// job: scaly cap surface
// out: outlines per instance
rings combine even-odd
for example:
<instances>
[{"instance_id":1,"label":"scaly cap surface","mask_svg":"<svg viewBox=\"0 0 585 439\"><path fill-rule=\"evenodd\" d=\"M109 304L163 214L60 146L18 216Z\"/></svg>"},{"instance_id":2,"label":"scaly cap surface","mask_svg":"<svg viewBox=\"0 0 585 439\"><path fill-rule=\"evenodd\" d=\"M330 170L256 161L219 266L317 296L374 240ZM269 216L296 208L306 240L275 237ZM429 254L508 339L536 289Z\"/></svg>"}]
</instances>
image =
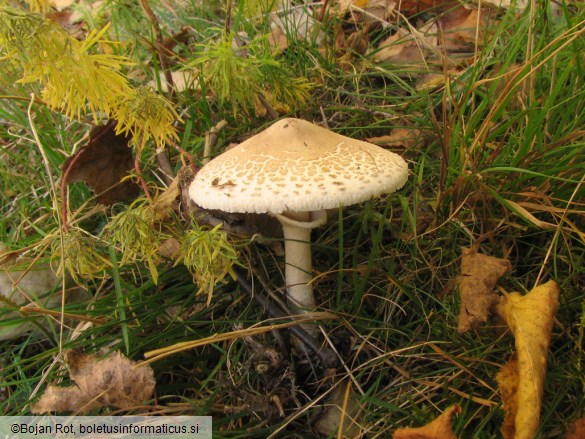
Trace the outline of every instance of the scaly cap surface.
<instances>
[{"instance_id":1,"label":"scaly cap surface","mask_svg":"<svg viewBox=\"0 0 585 439\"><path fill-rule=\"evenodd\" d=\"M305 212L339 207L360 202L385 193L394 192L406 183L408 175L407 163L400 156L372 144L340 135L304 120L288 118L277 122L267 129L217 157L204 166L197 174L189 189L190 198L201 207L229 212L256 213L281 213L285 211Z\"/></svg>"}]
</instances>

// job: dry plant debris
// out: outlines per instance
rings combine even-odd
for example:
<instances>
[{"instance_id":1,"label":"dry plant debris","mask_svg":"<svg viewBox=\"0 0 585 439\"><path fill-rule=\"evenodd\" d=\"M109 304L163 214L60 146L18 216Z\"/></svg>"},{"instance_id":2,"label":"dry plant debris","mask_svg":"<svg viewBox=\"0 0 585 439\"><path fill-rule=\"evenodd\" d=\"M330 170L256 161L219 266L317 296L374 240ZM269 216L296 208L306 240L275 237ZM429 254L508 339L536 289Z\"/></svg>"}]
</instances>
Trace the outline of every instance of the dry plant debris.
<instances>
[{"instance_id":1,"label":"dry plant debris","mask_svg":"<svg viewBox=\"0 0 585 439\"><path fill-rule=\"evenodd\" d=\"M438 417L430 423L424 426L417 428L402 428L395 431L393 437L395 439L457 439L452 429L452 421L455 414L459 414L462 410L459 405L455 404L449 408Z\"/></svg>"},{"instance_id":2,"label":"dry plant debris","mask_svg":"<svg viewBox=\"0 0 585 439\"><path fill-rule=\"evenodd\" d=\"M585 416L580 418L573 421L569 426L562 437L562 439L580 439L585 437Z\"/></svg>"},{"instance_id":3,"label":"dry plant debris","mask_svg":"<svg viewBox=\"0 0 585 439\"><path fill-rule=\"evenodd\" d=\"M351 383L342 381L333 389L324 412L315 425L318 432L324 435L328 436L340 434L344 437L350 438L361 437L362 430L360 424L359 416L364 408L360 403L358 397L352 387Z\"/></svg>"},{"instance_id":4,"label":"dry plant debris","mask_svg":"<svg viewBox=\"0 0 585 439\"><path fill-rule=\"evenodd\" d=\"M84 414L103 406L110 406L122 409L129 409L151 398L153 394L155 383L153 369L147 365L137 367L137 363L128 359L119 352L115 352L103 358L92 354L86 354L70 350L65 357L69 368L71 379L75 381L75 386L63 387L50 384L37 403L31 405L31 412L38 414L53 412L71 412Z\"/></svg>"},{"instance_id":5,"label":"dry plant debris","mask_svg":"<svg viewBox=\"0 0 585 439\"><path fill-rule=\"evenodd\" d=\"M499 384L506 413L502 430L504 439L534 439L539 425L541 402L543 396L549 345L551 337L554 316L558 305L559 287L553 280L536 287L527 294L523 296L515 292L503 296L496 308L499 316L504 319L515 337L516 352L498 375L497 380Z\"/></svg>"},{"instance_id":6,"label":"dry plant debris","mask_svg":"<svg viewBox=\"0 0 585 439\"><path fill-rule=\"evenodd\" d=\"M139 192L139 186L128 178L128 173L135 166L132 151L128 144L130 138L114 132L115 124L110 123L96 127L90 132L90 142L63 164L64 180L65 184L76 182L86 182L96 194L96 202L109 205L119 201L129 201L135 199Z\"/></svg>"},{"instance_id":7,"label":"dry plant debris","mask_svg":"<svg viewBox=\"0 0 585 439\"><path fill-rule=\"evenodd\" d=\"M12 309L30 303L50 307L57 306L61 301L61 294L55 294L39 299L44 295L55 289L59 285L60 280L46 263L35 263L34 259L24 258L18 258L13 255L4 257L5 248L0 243L0 311L2 315L1 321L18 316L16 312L4 313L8 309ZM12 339L28 332L34 328L31 324L8 326L0 326L0 340Z\"/></svg>"},{"instance_id":8,"label":"dry plant debris","mask_svg":"<svg viewBox=\"0 0 585 439\"><path fill-rule=\"evenodd\" d=\"M462 248L461 274L459 280L459 286L461 298L460 311L458 321L458 332L463 333L471 329L475 329L482 323L486 322L493 306L497 303L499 297L494 290L497 280L511 269L511 264L508 260L500 259L479 253L476 248Z\"/></svg>"}]
</instances>

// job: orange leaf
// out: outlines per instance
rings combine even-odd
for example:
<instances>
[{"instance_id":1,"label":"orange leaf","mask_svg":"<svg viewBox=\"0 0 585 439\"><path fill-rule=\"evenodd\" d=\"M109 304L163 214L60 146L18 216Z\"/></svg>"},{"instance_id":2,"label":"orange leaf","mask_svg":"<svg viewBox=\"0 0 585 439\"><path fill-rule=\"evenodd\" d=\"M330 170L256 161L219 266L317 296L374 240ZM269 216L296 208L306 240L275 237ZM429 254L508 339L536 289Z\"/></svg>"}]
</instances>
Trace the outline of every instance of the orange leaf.
<instances>
[{"instance_id":1,"label":"orange leaf","mask_svg":"<svg viewBox=\"0 0 585 439\"><path fill-rule=\"evenodd\" d=\"M585 416L578 419L574 420L569 426L562 437L562 439L579 439L585 437Z\"/></svg>"},{"instance_id":2,"label":"orange leaf","mask_svg":"<svg viewBox=\"0 0 585 439\"><path fill-rule=\"evenodd\" d=\"M455 414L461 413L461 408L457 403L449 408L442 414L430 423L422 427L416 428L402 428L395 431L393 437L395 439L457 439L452 429L452 421Z\"/></svg>"}]
</instances>

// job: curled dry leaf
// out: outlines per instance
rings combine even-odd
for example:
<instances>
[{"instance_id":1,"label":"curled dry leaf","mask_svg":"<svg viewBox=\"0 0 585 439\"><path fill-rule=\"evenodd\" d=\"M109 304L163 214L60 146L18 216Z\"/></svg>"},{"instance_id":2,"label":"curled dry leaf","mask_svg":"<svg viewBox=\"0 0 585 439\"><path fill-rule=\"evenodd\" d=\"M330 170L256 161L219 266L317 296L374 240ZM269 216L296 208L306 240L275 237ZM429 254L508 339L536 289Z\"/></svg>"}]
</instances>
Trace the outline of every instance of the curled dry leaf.
<instances>
[{"instance_id":1,"label":"curled dry leaf","mask_svg":"<svg viewBox=\"0 0 585 439\"><path fill-rule=\"evenodd\" d=\"M482 323L486 322L492 308L497 302L499 296L493 291L499 277L512 269L509 260L501 259L478 253L476 249L462 248L461 274L459 280L459 286L461 298L460 312L458 319L458 332L463 333L471 329L477 328Z\"/></svg>"},{"instance_id":2,"label":"curled dry leaf","mask_svg":"<svg viewBox=\"0 0 585 439\"><path fill-rule=\"evenodd\" d=\"M533 439L539 425L540 410L545 378L548 353L554 316L558 305L559 288L555 281L550 281L537 287L524 296L514 292L504 296L496 308L498 315L507 323L515 338L516 353L502 369L497 377L506 414L502 431L505 439Z\"/></svg>"},{"instance_id":3,"label":"curled dry leaf","mask_svg":"<svg viewBox=\"0 0 585 439\"><path fill-rule=\"evenodd\" d=\"M66 184L74 182L86 182L96 194L96 202L109 205L119 201L129 201L135 199L139 192L139 186L128 178L128 172L132 169L134 161L131 148L128 146L129 138L123 135L118 135L114 133L115 122L111 121L105 125L96 127L90 132L90 142L63 164L64 180Z\"/></svg>"},{"instance_id":4,"label":"curled dry leaf","mask_svg":"<svg viewBox=\"0 0 585 439\"><path fill-rule=\"evenodd\" d=\"M452 421L455 414L461 413L461 408L457 403L447 409L438 417L430 423L424 426L417 428L402 428L395 431L393 437L395 439L457 439L452 429Z\"/></svg>"},{"instance_id":5,"label":"curled dry leaf","mask_svg":"<svg viewBox=\"0 0 585 439\"><path fill-rule=\"evenodd\" d=\"M70 351L66 357L71 377L75 382L76 386L62 387L49 385L46 392L41 397L37 403L31 405L31 412L39 414L53 412L65 412L86 413L102 406L111 406L122 409L129 409L152 397L155 383L153 371L148 365L136 368L136 363L123 356L119 351L102 358L94 355Z\"/></svg>"}]
</instances>

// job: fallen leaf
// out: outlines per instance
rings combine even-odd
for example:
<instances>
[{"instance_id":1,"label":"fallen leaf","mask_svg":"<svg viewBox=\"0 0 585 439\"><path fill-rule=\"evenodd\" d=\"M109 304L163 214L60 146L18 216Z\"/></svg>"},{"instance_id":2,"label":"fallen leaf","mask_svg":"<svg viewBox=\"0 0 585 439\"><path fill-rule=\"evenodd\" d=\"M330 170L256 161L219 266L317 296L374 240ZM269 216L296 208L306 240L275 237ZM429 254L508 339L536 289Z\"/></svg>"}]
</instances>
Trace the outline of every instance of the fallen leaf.
<instances>
[{"instance_id":1,"label":"fallen leaf","mask_svg":"<svg viewBox=\"0 0 585 439\"><path fill-rule=\"evenodd\" d=\"M316 424L317 431L323 435L330 436L337 436L339 430L342 423L342 437L347 438L353 438L360 437L361 428L357 418L363 408L360 404L352 388L350 383L339 383L332 391L330 399L323 414Z\"/></svg>"},{"instance_id":2,"label":"fallen leaf","mask_svg":"<svg viewBox=\"0 0 585 439\"><path fill-rule=\"evenodd\" d=\"M389 147L401 147L407 149L413 147L421 142L421 131L415 128L395 128L387 135L365 139L369 142L379 145Z\"/></svg>"},{"instance_id":3,"label":"fallen leaf","mask_svg":"<svg viewBox=\"0 0 585 439\"><path fill-rule=\"evenodd\" d=\"M158 250L159 255L165 258L172 260L176 260L181 254L181 244L176 239L172 238L168 238L161 243Z\"/></svg>"},{"instance_id":4,"label":"fallen leaf","mask_svg":"<svg viewBox=\"0 0 585 439\"><path fill-rule=\"evenodd\" d=\"M134 161L131 149L128 145L129 137L115 134L114 129L117 124L113 121L109 121L106 125L95 127L90 134L90 142L74 155L66 160L62 167L64 174L63 178L66 184L74 182L86 182L96 194L96 202L109 205L119 201L129 201L135 199L139 192L139 185L128 178L128 173L133 167Z\"/></svg>"},{"instance_id":5,"label":"fallen leaf","mask_svg":"<svg viewBox=\"0 0 585 439\"><path fill-rule=\"evenodd\" d=\"M388 21L394 14L397 3L395 0L352 0L350 1L340 1L340 9L350 9L354 22L361 22L366 23L379 22L386 26Z\"/></svg>"},{"instance_id":6,"label":"fallen leaf","mask_svg":"<svg viewBox=\"0 0 585 439\"><path fill-rule=\"evenodd\" d=\"M169 186L153 200L152 208L154 213L154 220L161 221L167 219L171 213L178 205L177 199L180 193L179 186L179 178L175 177Z\"/></svg>"},{"instance_id":7,"label":"fallen leaf","mask_svg":"<svg viewBox=\"0 0 585 439\"><path fill-rule=\"evenodd\" d=\"M494 13L491 8L471 9L467 9L462 6L451 9L443 14L438 21L442 36L442 49L448 52L474 51L475 47L481 47L490 36L490 29L495 29L495 24L493 21Z\"/></svg>"},{"instance_id":8,"label":"fallen leaf","mask_svg":"<svg viewBox=\"0 0 585 439\"><path fill-rule=\"evenodd\" d=\"M457 403L447 409L438 417L430 423L422 427L414 428L401 428L395 431L393 435L393 439L457 439L452 429L452 421L455 414L461 413L461 408Z\"/></svg>"},{"instance_id":9,"label":"fallen leaf","mask_svg":"<svg viewBox=\"0 0 585 439\"><path fill-rule=\"evenodd\" d=\"M553 280L535 288L523 296L515 292L503 296L496 308L498 314L507 324L514 335L517 359L513 356L509 364L503 367L497 378L502 393L503 403L506 413L503 429L504 439L533 439L539 425L540 412L548 354L554 316L558 306L559 287Z\"/></svg>"},{"instance_id":10,"label":"fallen leaf","mask_svg":"<svg viewBox=\"0 0 585 439\"><path fill-rule=\"evenodd\" d=\"M44 296L57 288L61 280L53 273L48 264L38 263L31 259L25 258L17 258L14 254L3 258L2 254L6 252L5 248L0 245L0 293L0 321L5 321L18 317L19 313L11 311L21 306L32 303L36 306L40 305L51 307L59 305L61 301L60 291L55 294ZM34 325L29 323L14 325L4 325L0 327L0 340L8 340L27 333L34 329Z\"/></svg>"},{"instance_id":11,"label":"fallen leaf","mask_svg":"<svg viewBox=\"0 0 585 439\"><path fill-rule=\"evenodd\" d=\"M581 418L574 420L569 426L562 437L562 439L581 439L585 437L585 417L581 417Z\"/></svg>"},{"instance_id":12,"label":"fallen leaf","mask_svg":"<svg viewBox=\"0 0 585 439\"><path fill-rule=\"evenodd\" d=\"M424 65L429 57L435 53L437 46L437 25L430 21L419 29L411 28L407 29L402 27L397 29L396 33L387 38L381 42L378 49L374 54L374 59L378 62L385 62L404 65Z\"/></svg>"},{"instance_id":13,"label":"fallen leaf","mask_svg":"<svg viewBox=\"0 0 585 439\"><path fill-rule=\"evenodd\" d=\"M486 322L493 306L497 303L499 296L493 291L499 277L511 270L511 263L505 259L501 259L478 253L476 249L462 248L461 274L459 280L459 286L461 298L460 310L458 320L458 332L463 333L471 329L475 329L482 323Z\"/></svg>"},{"instance_id":14,"label":"fallen leaf","mask_svg":"<svg viewBox=\"0 0 585 439\"><path fill-rule=\"evenodd\" d=\"M126 358L119 352L115 352L103 358L96 355L80 353L75 351L69 351L66 356L71 378L75 381L76 386L63 387L50 385L37 403L31 405L31 412L39 414L53 412L65 412L86 413L102 406L111 406L121 409L129 409L151 398L154 390L155 383L153 371L149 365L136 367L137 363Z\"/></svg>"}]
</instances>

